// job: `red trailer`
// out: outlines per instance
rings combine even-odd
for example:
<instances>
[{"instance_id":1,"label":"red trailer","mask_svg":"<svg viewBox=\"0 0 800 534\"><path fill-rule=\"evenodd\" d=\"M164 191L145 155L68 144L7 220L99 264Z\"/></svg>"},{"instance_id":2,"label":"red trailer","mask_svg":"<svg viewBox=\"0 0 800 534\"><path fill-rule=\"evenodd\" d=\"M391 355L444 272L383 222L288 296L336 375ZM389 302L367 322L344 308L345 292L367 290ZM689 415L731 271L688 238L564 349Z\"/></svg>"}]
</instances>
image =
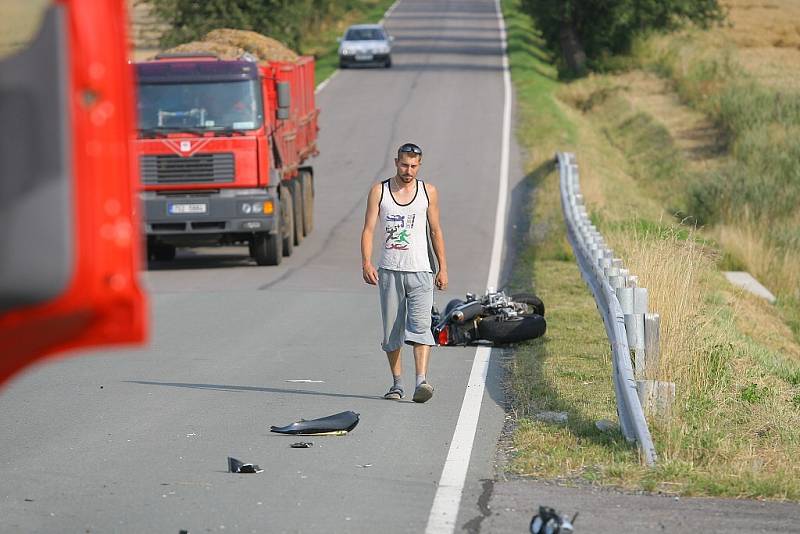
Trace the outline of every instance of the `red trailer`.
<instances>
[{"instance_id":1,"label":"red trailer","mask_svg":"<svg viewBox=\"0 0 800 534\"><path fill-rule=\"evenodd\" d=\"M316 154L317 118L314 95L314 58L302 56L295 61L275 61L259 63L248 60L222 60L207 54L167 54L150 61L136 64L138 88L139 131L136 148L139 157L145 232L149 258L162 261L174 259L176 247L215 244L248 244L251 255L259 265L278 265L313 227L314 182L313 169L305 163Z\"/></svg>"}]
</instances>

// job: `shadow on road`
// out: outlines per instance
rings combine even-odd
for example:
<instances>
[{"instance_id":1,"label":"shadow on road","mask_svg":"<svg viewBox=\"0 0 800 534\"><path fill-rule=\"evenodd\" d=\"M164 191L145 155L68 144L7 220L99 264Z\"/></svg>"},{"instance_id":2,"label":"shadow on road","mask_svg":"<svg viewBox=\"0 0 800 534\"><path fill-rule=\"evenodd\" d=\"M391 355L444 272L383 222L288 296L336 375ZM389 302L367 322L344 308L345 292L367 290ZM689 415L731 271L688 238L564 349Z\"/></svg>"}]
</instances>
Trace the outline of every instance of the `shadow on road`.
<instances>
[{"instance_id":1,"label":"shadow on road","mask_svg":"<svg viewBox=\"0 0 800 534\"><path fill-rule=\"evenodd\" d=\"M144 385L150 385L183 388L233 392L258 392L288 394L310 395L343 398L352 398L372 400L378 400L385 403L387 401L380 396L357 395L304 390L267 387L213 384L191 383L164 382L136 380L123 381L123 382Z\"/></svg>"},{"instance_id":2,"label":"shadow on road","mask_svg":"<svg viewBox=\"0 0 800 534\"><path fill-rule=\"evenodd\" d=\"M147 271L159 271L199 269L211 269L235 267L254 266L255 262L250 257L246 251L241 253L227 253L199 254L192 250L181 250L176 258L170 261L148 261L147 266Z\"/></svg>"}]
</instances>

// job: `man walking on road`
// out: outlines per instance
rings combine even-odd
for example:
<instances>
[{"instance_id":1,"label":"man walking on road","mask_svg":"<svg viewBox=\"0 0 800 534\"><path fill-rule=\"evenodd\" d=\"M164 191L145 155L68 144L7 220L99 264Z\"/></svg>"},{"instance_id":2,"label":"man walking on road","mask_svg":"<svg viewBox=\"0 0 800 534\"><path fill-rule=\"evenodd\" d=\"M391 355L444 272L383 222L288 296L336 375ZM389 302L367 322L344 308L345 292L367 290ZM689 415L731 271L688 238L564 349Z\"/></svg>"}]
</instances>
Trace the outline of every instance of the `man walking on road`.
<instances>
[{"instance_id":1,"label":"man walking on road","mask_svg":"<svg viewBox=\"0 0 800 534\"><path fill-rule=\"evenodd\" d=\"M396 175L386 180L373 184L369 192L361 243L363 277L366 283L379 286L383 331L382 349L386 352L394 383L383 397L394 401L403 398L401 350L404 343L413 346L416 372L416 385L412 400L423 403L433 396L433 386L426 381L430 349L435 343L431 330L431 313L434 285L440 290L446 289L448 280L444 241L439 218L438 192L434 186L416 178L421 165L422 151L416 144L406 143L399 148L395 161ZM377 269L371 262L375 225L379 221L384 230L382 252ZM440 269L434 276L429 254L427 234L429 229L432 247Z\"/></svg>"}]
</instances>

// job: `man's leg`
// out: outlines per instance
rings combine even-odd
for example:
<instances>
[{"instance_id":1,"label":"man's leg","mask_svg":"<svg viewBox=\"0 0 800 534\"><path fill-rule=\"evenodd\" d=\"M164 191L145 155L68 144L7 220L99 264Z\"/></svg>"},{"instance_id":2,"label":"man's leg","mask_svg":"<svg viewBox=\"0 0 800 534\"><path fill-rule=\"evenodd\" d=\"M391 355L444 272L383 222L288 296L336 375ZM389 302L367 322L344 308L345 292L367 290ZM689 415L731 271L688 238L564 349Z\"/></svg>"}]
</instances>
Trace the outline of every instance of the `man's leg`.
<instances>
[{"instance_id":1,"label":"man's leg","mask_svg":"<svg viewBox=\"0 0 800 534\"><path fill-rule=\"evenodd\" d=\"M395 272L379 269L379 288L384 338L383 336L382 348L386 353L393 380L393 384L383 398L391 400L397 400L403 397L402 368L401 353L405 328L405 296L402 290L402 281Z\"/></svg>"},{"instance_id":2,"label":"man's leg","mask_svg":"<svg viewBox=\"0 0 800 534\"><path fill-rule=\"evenodd\" d=\"M427 382L427 374L430 349L430 345L420 344L414 344L414 351L416 374L416 385L413 397L413 402L423 403L432 398L434 389L432 385Z\"/></svg>"},{"instance_id":3,"label":"man's leg","mask_svg":"<svg viewBox=\"0 0 800 534\"><path fill-rule=\"evenodd\" d=\"M390 370L393 376L402 376L402 371L401 348L395 350L386 352L389 364ZM416 351L415 353L415 359L416 357Z\"/></svg>"},{"instance_id":4,"label":"man's leg","mask_svg":"<svg viewBox=\"0 0 800 534\"><path fill-rule=\"evenodd\" d=\"M416 386L413 398L414 402L425 402L433 396L433 388L427 381L427 376L430 348L435 342L431 330L431 310L433 303L433 279L431 273L407 273L406 284L408 289L407 306L408 314L405 335L406 343L413 344L416 372Z\"/></svg>"},{"instance_id":5,"label":"man's leg","mask_svg":"<svg viewBox=\"0 0 800 534\"><path fill-rule=\"evenodd\" d=\"M413 348L415 363L416 375L427 375L429 355L430 353L430 346L422 344L414 344Z\"/></svg>"}]
</instances>

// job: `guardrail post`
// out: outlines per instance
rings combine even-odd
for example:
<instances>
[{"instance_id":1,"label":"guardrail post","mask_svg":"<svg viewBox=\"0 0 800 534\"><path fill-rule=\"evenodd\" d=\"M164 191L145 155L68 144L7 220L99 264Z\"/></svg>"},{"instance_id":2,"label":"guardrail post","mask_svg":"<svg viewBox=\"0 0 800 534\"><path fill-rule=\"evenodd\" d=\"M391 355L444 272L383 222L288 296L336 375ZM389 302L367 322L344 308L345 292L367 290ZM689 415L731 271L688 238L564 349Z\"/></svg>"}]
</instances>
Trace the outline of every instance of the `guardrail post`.
<instances>
[{"instance_id":1,"label":"guardrail post","mask_svg":"<svg viewBox=\"0 0 800 534\"><path fill-rule=\"evenodd\" d=\"M645 314L644 336L645 364L644 375L650 378L655 377L658 371L660 356L660 314L650 313Z\"/></svg>"},{"instance_id":2,"label":"guardrail post","mask_svg":"<svg viewBox=\"0 0 800 534\"><path fill-rule=\"evenodd\" d=\"M671 382L664 382L653 380L637 380L637 393L645 415L658 418L665 421L671 418L675 395L675 383Z\"/></svg>"},{"instance_id":3,"label":"guardrail post","mask_svg":"<svg viewBox=\"0 0 800 534\"><path fill-rule=\"evenodd\" d=\"M632 321L632 325L634 332L632 347L635 359L634 368L636 378L644 378L644 371L646 367L645 338L645 334L644 317L648 310L648 292L647 288L634 288L634 305ZM626 332L628 325L626 321Z\"/></svg>"}]
</instances>

